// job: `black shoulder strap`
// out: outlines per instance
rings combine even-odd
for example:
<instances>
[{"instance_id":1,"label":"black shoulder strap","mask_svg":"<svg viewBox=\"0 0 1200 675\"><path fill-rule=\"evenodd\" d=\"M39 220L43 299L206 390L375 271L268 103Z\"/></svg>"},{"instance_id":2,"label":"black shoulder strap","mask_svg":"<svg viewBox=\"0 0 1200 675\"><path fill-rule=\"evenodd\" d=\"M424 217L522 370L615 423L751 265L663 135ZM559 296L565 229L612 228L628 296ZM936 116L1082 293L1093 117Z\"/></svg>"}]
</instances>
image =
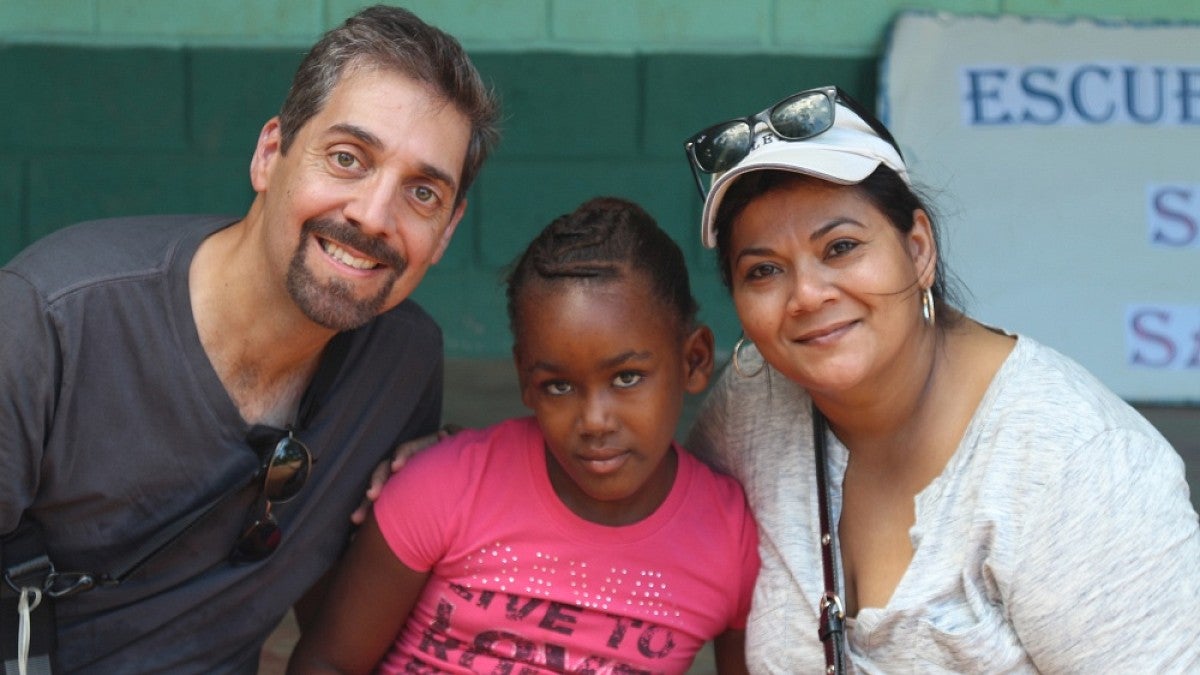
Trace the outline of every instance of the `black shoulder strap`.
<instances>
[{"instance_id":1,"label":"black shoulder strap","mask_svg":"<svg viewBox=\"0 0 1200 675\"><path fill-rule=\"evenodd\" d=\"M0 540L0 567L3 571L3 579L0 585L0 650L3 660L5 673L26 673L30 675L48 675L57 671L55 660L56 630L53 600L57 592L55 571L46 552L39 528L27 519L22 519L17 529Z\"/></svg>"},{"instance_id":2,"label":"black shoulder strap","mask_svg":"<svg viewBox=\"0 0 1200 675\"><path fill-rule=\"evenodd\" d=\"M828 425L824 416L814 404L812 408L812 425L821 535L822 564L825 590L819 602L820 616L818 635L824 646L827 667L825 672L840 675L846 672L844 646L845 611L839 594L834 557L835 538L832 529L832 507L829 501L826 434Z\"/></svg>"}]
</instances>

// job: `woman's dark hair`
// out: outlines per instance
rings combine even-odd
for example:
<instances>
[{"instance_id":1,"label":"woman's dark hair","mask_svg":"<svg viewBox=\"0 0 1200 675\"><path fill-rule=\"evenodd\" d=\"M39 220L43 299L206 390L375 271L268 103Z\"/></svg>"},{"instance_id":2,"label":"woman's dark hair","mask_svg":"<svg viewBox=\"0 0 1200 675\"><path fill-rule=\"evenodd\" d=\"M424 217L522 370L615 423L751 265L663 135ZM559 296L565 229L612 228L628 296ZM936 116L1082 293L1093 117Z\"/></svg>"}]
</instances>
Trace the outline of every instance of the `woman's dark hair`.
<instances>
[{"instance_id":1,"label":"woman's dark hair","mask_svg":"<svg viewBox=\"0 0 1200 675\"><path fill-rule=\"evenodd\" d=\"M487 87L458 41L448 34L426 23L409 11L398 7L376 5L362 10L328 32L311 48L296 72L280 114L281 151L286 154L299 130L324 107L337 84L350 68L378 68L398 72L430 87L463 114L471 123L471 135L455 202L461 202L489 153L499 138L497 123L499 104L492 90Z\"/></svg>"},{"instance_id":2,"label":"woman's dark hair","mask_svg":"<svg viewBox=\"0 0 1200 675\"><path fill-rule=\"evenodd\" d=\"M585 202L572 212L558 217L537 236L513 265L507 277L507 310L511 328L516 336L518 312L522 293L530 282L553 283L615 280L640 271L649 280L651 293L663 306L676 312L682 330L694 324L698 305L691 293L684 257L678 245L661 229L647 212L635 203L615 197L598 197Z\"/></svg>"},{"instance_id":3,"label":"woman's dark hair","mask_svg":"<svg viewBox=\"0 0 1200 675\"><path fill-rule=\"evenodd\" d=\"M860 183L845 187L857 190L901 232L907 234L914 226L913 213L918 209L924 210L929 219L934 243L938 253L932 290L940 323L952 323L960 312L947 310L962 307L957 281L950 276L944 259L939 230L934 213L923 198L893 170L881 164L876 170ZM825 182L801 173L778 170L753 171L736 179L724 195L714 221L716 232L718 261L723 283L731 289L730 234L734 223L751 201L768 193L805 181Z\"/></svg>"}]
</instances>

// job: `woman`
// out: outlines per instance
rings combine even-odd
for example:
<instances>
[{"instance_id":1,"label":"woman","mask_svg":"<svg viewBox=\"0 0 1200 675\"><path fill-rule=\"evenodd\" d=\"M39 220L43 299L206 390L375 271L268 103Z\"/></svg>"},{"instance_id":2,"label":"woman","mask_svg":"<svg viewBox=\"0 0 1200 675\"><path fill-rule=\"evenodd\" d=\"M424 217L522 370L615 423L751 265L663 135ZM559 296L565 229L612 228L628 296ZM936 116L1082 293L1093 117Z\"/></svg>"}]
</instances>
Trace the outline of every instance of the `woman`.
<instances>
[{"instance_id":1,"label":"woman","mask_svg":"<svg viewBox=\"0 0 1200 675\"><path fill-rule=\"evenodd\" d=\"M749 665L756 672L814 672L843 658L857 671L1057 672L1200 672L1200 533L1179 456L1152 426L1076 363L1027 337L985 326L962 314L948 295L932 216L912 188L903 157L885 127L834 86L795 94L757 115L711 127L691 138L686 148L702 192L701 172L715 175L703 209L702 241L716 250L744 332L731 364L707 398L687 445L718 458L744 485L760 526L762 565L746 635Z\"/></svg>"}]
</instances>

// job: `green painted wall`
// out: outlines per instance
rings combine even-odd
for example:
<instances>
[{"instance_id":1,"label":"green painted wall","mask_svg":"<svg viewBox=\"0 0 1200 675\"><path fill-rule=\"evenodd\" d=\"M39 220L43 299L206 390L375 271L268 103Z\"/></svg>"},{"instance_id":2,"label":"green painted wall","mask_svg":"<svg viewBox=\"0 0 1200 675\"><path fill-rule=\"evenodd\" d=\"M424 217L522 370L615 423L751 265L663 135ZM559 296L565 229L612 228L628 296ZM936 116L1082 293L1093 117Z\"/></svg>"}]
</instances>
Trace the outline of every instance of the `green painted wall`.
<instances>
[{"instance_id":1,"label":"green painted wall","mask_svg":"<svg viewBox=\"0 0 1200 675\"><path fill-rule=\"evenodd\" d=\"M408 0L402 3L426 19L458 36L472 51L506 51L549 50L622 52L677 51L715 53L775 51L822 55L876 55L889 20L900 9L1017 14L1056 17L1077 15L1145 20L1200 20L1200 4L1192 0L480 0ZM320 32L369 2L365 0L0 0L0 40L26 40L98 44L306 45Z\"/></svg>"},{"instance_id":2,"label":"green painted wall","mask_svg":"<svg viewBox=\"0 0 1200 675\"><path fill-rule=\"evenodd\" d=\"M877 63L887 25L900 3L859 0L752 0L748 2L617 0L422 0L408 4L424 17L461 37L485 77L494 83L505 104L504 140L469 195L470 208L444 261L432 270L416 296L443 325L450 357L507 356L509 345L500 281L503 267L544 224L592 195L614 194L640 201L681 244L689 257L703 318L714 326L724 350L737 338L736 322L710 256L698 243L699 200L682 152L683 136L720 119L750 113L794 90L836 82L864 101L874 100ZM242 213L249 204L248 162L261 123L276 113L304 48L323 30L363 3L334 0L208 0L201 2L113 0L0 0L0 262L46 232L80 220L126 214L184 212ZM915 5L981 11L1122 16L1141 19L1200 20L1200 2L966 0Z\"/></svg>"},{"instance_id":3,"label":"green painted wall","mask_svg":"<svg viewBox=\"0 0 1200 675\"><path fill-rule=\"evenodd\" d=\"M831 81L869 99L875 88L875 60L867 57L828 59L801 56L599 55L553 53L481 53L474 56L478 69L497 86L505 105L504 140L468 196L469 210L442 262L432 270L416 295L443 325L451 356L505 356L510 348L499 283L503 268L545 224L592 195L613 194L638 200L687 251L706 316L731 344L735 326L710 258L698 242L699 199L682 151L682 136L718 119L745 113L786 92ZM4 104L6 119L0 129L0 259L7 260L28 242L59 227L85 219L127 214L213 211L240 214L249 204L248 161L261 123L277 111L300 54L296 50L211 48L92 48L21 45L0 48L0 91L23 92L20 105Z\"/></svg>"}]
</instances>

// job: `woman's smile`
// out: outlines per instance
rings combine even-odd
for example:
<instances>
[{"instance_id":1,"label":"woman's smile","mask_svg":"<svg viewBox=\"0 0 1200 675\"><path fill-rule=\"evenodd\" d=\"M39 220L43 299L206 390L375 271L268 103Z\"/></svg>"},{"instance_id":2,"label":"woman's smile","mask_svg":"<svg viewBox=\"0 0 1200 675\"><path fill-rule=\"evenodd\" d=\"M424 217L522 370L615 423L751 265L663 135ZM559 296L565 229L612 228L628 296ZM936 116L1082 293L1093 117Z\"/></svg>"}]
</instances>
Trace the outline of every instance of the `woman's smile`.
<instances>
[{"instance_id":1,"label":"woman's smile","mask_svg":"<svg viewBox=\"0 0 1200 675\"><path fill-rule=\"evenodd\" d=\"M797 337L793 341L802 345L823 346L831 345L839 341L858 325L858 321L847 321L829 324L806 332Z\"/></svg>"}]
</instances>

